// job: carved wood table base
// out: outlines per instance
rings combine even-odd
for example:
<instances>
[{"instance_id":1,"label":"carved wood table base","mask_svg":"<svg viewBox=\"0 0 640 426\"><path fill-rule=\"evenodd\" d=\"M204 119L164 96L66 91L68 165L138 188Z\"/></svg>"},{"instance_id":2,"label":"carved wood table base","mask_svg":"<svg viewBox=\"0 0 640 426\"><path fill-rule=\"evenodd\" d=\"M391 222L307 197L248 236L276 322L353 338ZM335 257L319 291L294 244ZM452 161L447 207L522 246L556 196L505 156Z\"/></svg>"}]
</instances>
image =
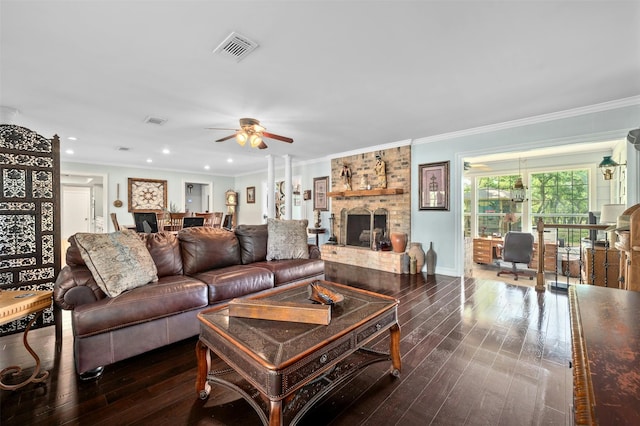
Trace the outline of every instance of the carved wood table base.
<instances>
[{"instance_id":1,"label":"carved wood table base","mask_svg":"<svg viewBox=\"0 0 640 426\"><path fill-rule=\"evenodd\" d=\"M51 305L51 291L3 291L0 295L0 319L5 323L30 314L35 313L34 317L30 321L24 331L23 336L23 343L26 349L34 359L36 363L34 370L30 377L19 383L15 384L8 384L3 381L4 376L11 374L15 376L19 375L22 371L21 366L9 366L0 371L0 389L9 390L15 390L23 387L30 383L40 383L47 379L49 375L48 371L41 371L41 364L38 356L28 343L27 337L29 331L36 320L42 313L42 311Z\"/></svg>"}]
</instances>

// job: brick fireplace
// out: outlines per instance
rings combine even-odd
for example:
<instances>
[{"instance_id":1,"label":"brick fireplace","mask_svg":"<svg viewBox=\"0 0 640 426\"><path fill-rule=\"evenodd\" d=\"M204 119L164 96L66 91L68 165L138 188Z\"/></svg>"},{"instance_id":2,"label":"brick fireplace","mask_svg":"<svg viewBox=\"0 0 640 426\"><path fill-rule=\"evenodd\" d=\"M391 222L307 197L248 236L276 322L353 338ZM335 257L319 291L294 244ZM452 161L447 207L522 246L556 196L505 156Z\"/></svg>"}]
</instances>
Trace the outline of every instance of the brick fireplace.
<instances>
[{"instance_id":1,"label":"brick fireplace","mask_svg":"<svg viewBox=\"0 0 640 426\"><path fill-rule=\"evenodd\" d=\"M334 232L338 241L337 245L324 244L321 248L322 258L328 261L343 263L397 273L402 271L401 254L388 251L376 251L371 249L373 233L382 233L388 237L390 233L399 232L407 233L410 241L411 217L411 146L407 145L373 152L332 159L331 166L331 191L328 195L331 199L331 213L334 218ZM376 154L380 155L386 166L387 189L376 188L376 175L374 169L376 161ZM351 169L352 191L345 190L341 177L341 173L345 164ZM358 230L352 226L354 222L360 222ZM367 183L371 185L371 189L361 188Z\"/></svg>"}]
</instances>

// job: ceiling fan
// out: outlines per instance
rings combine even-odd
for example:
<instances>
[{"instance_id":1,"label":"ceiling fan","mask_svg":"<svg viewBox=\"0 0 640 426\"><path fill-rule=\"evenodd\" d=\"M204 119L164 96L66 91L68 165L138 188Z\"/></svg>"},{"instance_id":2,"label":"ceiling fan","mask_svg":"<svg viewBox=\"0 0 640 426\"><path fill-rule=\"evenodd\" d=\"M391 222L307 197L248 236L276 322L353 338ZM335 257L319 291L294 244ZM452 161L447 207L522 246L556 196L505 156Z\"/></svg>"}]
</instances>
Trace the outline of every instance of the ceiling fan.
<instances>
[{"instance_id":1,"label":"ceiling fan","mask_svg":"<svg viewBox=\"0 0 640 426\"><path fill-rule=\"evenodd\" d=\"M261 149L267 148L267 146L263 140L263 138L268 138L278 140L283 142L292 143L293 139L267 132L265 127L261 126L259 120L252 118L240 118L239 123L240 125L240 129L217 128L209 128L207 129L220 130L234 130L236 133L217 140L214 142L223 142L235 137L237 142L243 147L248 140L251 147Z\"/></svg>"},{"instance_id":2,"label":"ceiling fan","mask_svg":"<svg viewBox=\"0 0 640 426\"><path fill-rule=\"evenodd\" d=\"M464 170L467 171L473 169L482 170L487 171L492 169L487 165L485 164L478 164L472 163L465 161L464 164Z\"/></svg>"}]
</instances>

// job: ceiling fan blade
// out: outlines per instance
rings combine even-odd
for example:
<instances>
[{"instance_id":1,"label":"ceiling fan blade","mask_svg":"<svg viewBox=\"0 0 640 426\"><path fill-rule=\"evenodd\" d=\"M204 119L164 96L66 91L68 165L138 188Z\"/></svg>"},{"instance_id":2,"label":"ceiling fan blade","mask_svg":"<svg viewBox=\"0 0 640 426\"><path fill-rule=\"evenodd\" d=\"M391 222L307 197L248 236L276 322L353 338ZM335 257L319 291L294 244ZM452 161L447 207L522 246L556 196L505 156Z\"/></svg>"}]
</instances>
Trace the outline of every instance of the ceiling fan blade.
<instances>
[{"instance_id":1,"label":"ceiling fan blade","mask_svg":"<svg viewBox=\"0 0 640 426\"><path fill-rule=\"evenodd\" d=\"M236 135L237 134L234 134L230 135L226 137L217 140L214 142L223 142L230 139L234 138Z\"/></svg>"},{"instance_id":2,"label":"ceiling fan blade","mask_svg":"<svg viewBox=\"0 0 640 426\"><path fill-rule=\"evenodd\" d=\"M262 133L263 137L265 137L277 140L284 142L291 143L293 142L293 139L286 137L270 133L263 131Z\"/></svg>"},{"instance_id":3,"label":"ceiling fan blade","mask_svg":"<svg viewBox=\"0 0 640 426\"><path fill-rule=\"evenodd\" d=\"M260 149L266 149L268 147L264 142L263 140L257 147Z\"/></svg>"}]
</instances>

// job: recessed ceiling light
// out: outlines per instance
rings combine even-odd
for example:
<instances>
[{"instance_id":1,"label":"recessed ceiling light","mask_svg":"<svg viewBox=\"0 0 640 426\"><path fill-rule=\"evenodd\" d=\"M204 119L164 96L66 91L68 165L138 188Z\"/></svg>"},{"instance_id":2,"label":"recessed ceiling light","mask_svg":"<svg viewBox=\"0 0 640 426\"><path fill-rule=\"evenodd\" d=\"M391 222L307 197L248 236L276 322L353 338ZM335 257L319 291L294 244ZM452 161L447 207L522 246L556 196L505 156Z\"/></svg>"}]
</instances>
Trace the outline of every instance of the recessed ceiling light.
<instances>
[{"instance_id":1,"label":"recessed ceiling light","mask_svg":"<svg viewBox=\"0 0 640 426\"><path fill-rule=\"evenodd\" d=\"M75 141L78 139L75 137L71 136L66 139L73 141Z\"/></svg>"},{"instance_id":2,"label":"recessed ceiling light","mask_svg":"<svg viewBox=\"0 0 640 426\"><path fill-rule=\"evenodd\" d=\"M228 163L232 163L233 161L233 159L232 158L228 158L227 161Z\"/></svg>"},{"instance_id":3,"label":"recessed ceiling light","mask_svg":"<svg viewBox=\"0 0 640 426\"><path fill-rule=\"evenodd\" d=\"M67 154L71 154L70 155L74 154L74 150L70 149L68 149L64 152Z\"/></svg>"},{"instance_id":4,"label":"recessed ceiling light","mask_svg":"<svg viewBox=\"0 0 640 426\"><path fill-rule=\"evenodd\" d=\"M205 170L209 170L210 168L210 166L209 165L205 165L204 168Z\"/></svg>"},{"instance_id":5,"label":"recessed ceiling light","mask_svg":"<svg viewBox=\"0 0 640 426\"><path fill-rule=\"evenodd\" d=\"M150 158L149 158L145 161L148 163L152 163L154 161Z\"/></svg>"},{"instance_id":6,"label":"recessed ceiling light","mask_svg":"<svg viewBox=\"0 0 640 426\"><path fill-rule=\"evenodd\" d=\"M163 154L170 154L170 150L168 148L164 148L162 151Z\"/></svg>"}]
</instances>

